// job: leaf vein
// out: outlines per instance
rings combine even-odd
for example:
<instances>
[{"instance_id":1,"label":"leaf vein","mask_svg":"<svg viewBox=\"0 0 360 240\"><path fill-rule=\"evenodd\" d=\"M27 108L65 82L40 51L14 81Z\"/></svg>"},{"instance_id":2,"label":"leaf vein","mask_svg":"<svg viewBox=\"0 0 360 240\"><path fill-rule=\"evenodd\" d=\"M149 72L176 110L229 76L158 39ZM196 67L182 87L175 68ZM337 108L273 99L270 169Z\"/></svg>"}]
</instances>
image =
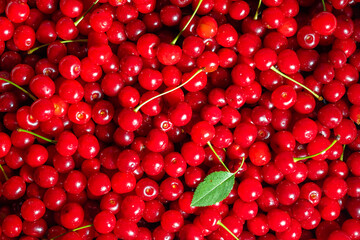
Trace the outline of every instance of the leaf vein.
<instances>
[{"instance_id":1,"label":"leaf vein","mask_svg":"<svg viewBox=\"0 0 360 240\"><path fill-rule=\"evenodd\" d=\"M227 177L222 181L218 184L216 185L208 191L206 191L204 195L201 197L197 199L198 200L191 205L193 205L197 203L206 197L210 193L215 189L217 188L222 184L231 178L234 175L230 175ZM205 181L207 179L204 179L204 183Z\"/></svg>"}]
</instances>

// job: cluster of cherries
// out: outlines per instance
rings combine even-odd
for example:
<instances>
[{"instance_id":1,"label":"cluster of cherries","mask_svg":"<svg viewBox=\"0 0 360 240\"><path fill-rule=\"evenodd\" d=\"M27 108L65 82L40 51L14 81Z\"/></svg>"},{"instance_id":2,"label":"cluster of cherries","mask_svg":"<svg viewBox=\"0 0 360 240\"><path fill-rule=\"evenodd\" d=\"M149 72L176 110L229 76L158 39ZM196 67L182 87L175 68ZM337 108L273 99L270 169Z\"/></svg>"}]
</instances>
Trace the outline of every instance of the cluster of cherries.
<instances>
[{"instance_id":1,"label":"cluster of cherries","mask_svg":"<svg viewBox=\"0 0 360 240\"><path fill-rule=\"evenodd\" d=\"M360 240L360 130L356 129L360 121L360 51L355 50L360 38L359 0L149 0L0 0L0 239L101 240L199 240L203 239L216 240L303 240L307 239L330 240ZM227 170L236 176L235 184L225 199L211 206L197 207L192 202L195 189L210 173ZM223 191L220 182L217 191Z\"/></svg>"}]
</instances>

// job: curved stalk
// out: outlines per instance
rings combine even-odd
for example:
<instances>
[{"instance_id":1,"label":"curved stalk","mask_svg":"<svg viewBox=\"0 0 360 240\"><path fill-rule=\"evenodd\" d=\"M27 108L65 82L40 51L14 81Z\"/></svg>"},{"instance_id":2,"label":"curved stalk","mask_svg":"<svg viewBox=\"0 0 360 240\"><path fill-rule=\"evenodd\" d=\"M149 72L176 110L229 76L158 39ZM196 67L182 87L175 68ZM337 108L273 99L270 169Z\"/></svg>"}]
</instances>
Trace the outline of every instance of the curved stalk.
<instances>
[{"instance_id":1,"label":"curved stalk","mask_svg":"<svg viewBox=\"0 0 360 240\"><path fill-rule=\"evenodd\" d=\"M315 157L324 153L327 151L338 142L339 138L339 136L337 136L329 146L324 150L320 152L309 156L296 158L293 158L294 162L298 162L299 161L304 160Z\"/></svg>"},{"instance_id":2,"label":"curved stalk","mask_svg":"<svg viewBox=\"0 0 360 240\"><path fill-rule=\"evenodd\" d=\"M235 234L231 231L230 231L220 220L216 223L223 228L233 237L235 238L233 239L239 240L239 238L237 238Z\"/></svg>"},{"instance_id":3,"label":"curved stalk","mask_svg":"<svg viewBox=\"0 0 360 240\"><path fill-rule=\"evenodd\" d=\"M100 0L96 0L87 10L79 19L74 22L74 25L77 26L78 26L79 23L83 20L87 13L89 13L89 12L99 1Z\"/></svg>"},{"instance_id":4,"label":"curved stalk","mask_svg":"<svg viewBox=\"0 0 360 240\"><path fill-rule=\"evenodd\" d=\"M17 131L22 132L28 133L34 136L50 143L54 143L54 144L58 142L56 140L52 140L42 136L30 131L24 129L18 128Z\"/></svg>"},{"instance_id":5,"label":"curved stalk","mask_svg":"<svg viewBox=\"0 0 360 240\"><path fill-rule=\"evenodd\" d=\"M262 2L262 0L259 0L258 6L253 19L256 20L258 20L258 16L260 7Z\"/></svg>"},{"instance_id":6,"label":"curved stalk","mask_svg":"<svg viewBox=\"0 0 360 240\"><path fill-rule=\"evenodd\" d=\"M324 100L323 99L323 98L324 97L320 96L310 89L304 85L291 78L277 69L273 66L270 69L272 70L283 77L291 81L305 89L318 99L320 101Z\"/></svg>"},{"instance_id":7,"label":"curved stalk","mask_svg":"<svg viewBox=\"0 0 360 240\"><path fill-rule=\"evenodd\" d=\"M326 1L322 0L323 10L326 11L327 11L326 7L325 2Z\"/></svg>"},{"instance_id":8,"label":"curved stalk","mask_svg":"<svg viewBox=\"0 0 360 240\"><path fill-rule=\"evenodd\" d=\"M6 181L9 179L4 169L0 163L0 169L4 176Z\"/></svg>"},{"instance_id":9,"label":"curved stalk","mask_svg":"<svg viewBox=\"0 0 360 240\"><path fill-rule=\"evenodd\" d=\"M239 172L243 165L245 161L245 157L243 157L242 160L242 162L240 166L234 174L235 175Z\"/></svg>"},{"instance_id":10,"label":"curved stalk","mask_svg":"<svg viewBox=\"0 0 360 240\"><path fill-rule=\"evenodd\" d=\"M27 95L34 101L38 100L37 99L36 97L26 90L20 86L16 84L9 80L2 78L0 78L0 80L4 81L14 86L23 92Z\"/></svg>"},{"instance_id":11,"label":"curved stalk","mask_svg":"<svg viewBox=\"0 0 360 240\"><path fill-rule=\"evenodd\" d=\"M229 172L231 172L227 167L223 161L222 161L220 157L215 150L210 142L211 141L207 142L207 144L212 151L218 159L225 169Z\"/></svg>"},{"instance_id":12,"label":"curved stalk","mask_svg":"<svg viewBox=\"0 0 360 240\"><path fill-rule=\"evenodd\" d=\"M41 45L37 47L31 49L27 51L27 54L31 54L39 49L44 48L42 47L46 47L51 44L44 44L42 45ZM76 40L66 40L60 41L60 43L64 43L77 42L86 42L89 40L87 39L78 39Z\"/></svg>"},{"instance_id":13,"label":"curved stalk","mask_svg":"<svg viewBox=\"0 0 360 240\"><path fill-rule=\"evenodd\" d=\"M186 29L194 17L198 10L203 0L200 0L195 10L188 21L184 27L173 40L170 44L173 45L175 45L178 39L181 35Z\"/></svg>"},{"instance_id":14,"label":"curved stalk","mask_svg":"<svg viewBox=\"0 0 360 240\"><path fill-rule=\"evenodd\" d=\"M83 229L88 228L94 226L91 224L89 225L84 226L71 230L73 232ZM49 239L50 240L54 240L62 236L63 236L69 232L67 232L62 234L61 234L53 238Z\"/></svg>"},{"instance_id":15,"label":"curved stalk","mask_svg":"<svg viewBox=\"0 0 360 240\"><path fill-rule=\"evenodd\" d=\"M340 157L340 161L343 161L344 159L344 154L346 146L344 143L343 147L343 151Z\"/></svg>"},{"instance_id":16,"label":"curved stalk","mask_svg":"<svg viewBox=\"0 0 360 240\"><path fill-rule=\"evenodd\" d=\"M186 81L178 86L172 89L155 96L149 99L137 106L134 110L134 112L138 112L141 108L142 107L146 104L150 102L155 99L172 92L180 88L185 85L189 82L205 69L206 68L201 68L192 76Z\"/></svg>"}]
</instances>

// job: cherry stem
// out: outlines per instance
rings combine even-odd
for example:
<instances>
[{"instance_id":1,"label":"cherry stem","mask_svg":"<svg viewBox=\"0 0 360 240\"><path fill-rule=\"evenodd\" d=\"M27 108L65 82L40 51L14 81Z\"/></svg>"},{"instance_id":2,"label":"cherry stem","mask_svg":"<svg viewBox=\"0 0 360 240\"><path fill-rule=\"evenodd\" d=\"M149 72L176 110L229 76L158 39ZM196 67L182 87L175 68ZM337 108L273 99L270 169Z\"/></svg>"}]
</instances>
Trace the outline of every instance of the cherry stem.
<instances>
[{"instance_id":1,"label":"cherry stem","mask_svg":"<svg viewBox=\"0 0 360 240\"><path fill-rule=\"evenodd\" d=\"M344 143L343 148L343 150L341 156L340 157L340 161L343 161L344 159L344 154L346 146Z\"/></svg>"},{"instance_id":2,"label":"cherry stem","mask_svg":"<svg viewBox=\"0 0 360 240\"><path fill-rule=\"evenodd\" d=\"M76 40L66 40L60 41L60 43L64 43L79 42L86 42L89 40L87 39L78 39ZM39 49L47 46L51 44L45 44L34 48L27 51L27 54L31 54Z\"/></svg>"},{"instance_id":3,"label":"cherry stem","mask_svg":"<svg viewBox=\"0 0 360 240\"><path fill-rule=\"evenodd\" d=\"M324 97L320 96L310 89L304 85L293 79L288 76L280 71L281 70L276 69L273 65L270 69L277 73L278 74L285 78L302 87L308 91L320 101L324 100L323 99L323 98Z\"/></svg>"},{"instance_id":4,"label":"cherry stem","mask_svg":"<svg viewBox=\"0 0 360 240\"><path fill-rule=\"evenodd\" d=\"M240 166L234 174L234 175L238 173L242 167L245 161L245 157L243 157L242 160L242 162Z\"/></svg>"},{"instance_id":5,"label":"cherry stem","mask_svg":"<svg viewBox=\"0 0 360 240\"><path fill-rule=\"evenodd\" d=\"M173 40L170 44L173 45L175 45L178 39L181 35L186 29L194 17L198 10L203 0L200 0L195 10L188 21L184 27Z\"/></svg>"},{"instance_id":6,"label":"cherry stem","mask_svg":"<svg viewBox=\"0 0 360 240\"><path fill-rule=\"evenodd\" d=\"M235 234L231 231L219 220L217 223L218 225L225 229L228 233L234 237L234 239L239 240L239 238L237 238Z\"/></svg>"},{"instance_id":7,"label":"cherry stem","mask_svg":"<svg viewBox=\"0 0 360 240\"><path fill-rule=\"evenodd\" d=\"M94 226L91 224L89 225L84 226L71 230L73 232L83 229L88 228ZM65 235L66 234L68 234L66 233L68 232L64 233L57 236L53 238L52 238L48 240L53 240Z\"/></svg>"},{"instance_id":8,"label":"cherry stem","mask_svg":"<svg viewBox=\"0 0 360 240\"><path fill-rule=\"evenodd\" d=\"M0 165L0 169L2 172L4 176L6 181L9 179L6 173L1 164Z\"/></svg>"},{"instance_id":9,"label":"cherry stem","mask_svg":"<svg viewBox=\"0 0 360 240\"><path fill-rule=\"evenodd\" d=\"M325 2L326 1L322 0L323 10L326 11L327 11Z\"/></svg>"},{"instance_id":10,"label":"cherry stem","mask_svg":"<svg viewBox=\"0 0 360 240\"><path fill-rule=\"evenodd\" d=\"M150 102L155 99L172 92L182 87L192 80L193 79L200 73L205 70L205 68L201 68L192 76L186 81L178 86L172 89L155 96L149 99L137 106L134 110L134 112L138 112L141 108L142 107L146 104Z\"/></svg>"},{"instance_id":11,"label":"cherry stem","mask_svg":"<svg viewBox=\"0 0 360 240\"><path fill-rule=\"evenodd\" d=\"M38 100L37 99L36 97L26 90L20 86L16 84L9 80L2 78L0 78L0 80L4 81L14 86L23 92L27 95L34 101Z\"/></svg>"},{"instance_id":12,"label":"cherry stem","mask_svg":"<svg viewBox=\"0 0 360 240\"><path fill-rule=\"evenodd\" d=\"M75 27L76 26L83 20L87 13L89 13L89 12L99 1L100 0L96 0L87 10L79 19L74 22Z\"/></svg>"},{"instance_id":13,"label":"cherry stem","mask_svg":"<svg viewBox=\"0 0 360 240\"><path fill-rule=\"evenodd\" d=\"M258 20L258 16L260 7L262 2L262 0L259 0L258 6L253 19L256 20Z\"/></svg>"},{"instance_id":14,"label":"cherry stem","mask_svg":"<svg viewBox=\"0 0 360 240\"><path fill-rule=\"evenodd\" d=\"M23 132L28 133L41 139L50 143L54 143L54 144L58 142L56 140L52 140L42 136L30 131L20 128L18 128L17 131L19 132Z\"/></svg>"},{"instance_id":15,"label":"cherry stem","mask_svg":"<svg viewBox=\"0 0 360 240\"><path fill-rule=\"evenodd\" d=\"M298 162L299 161L304 160L315 157L324 153L327 151L339 141L340 137L338 135L333 141L327 148L320 152L309 156L296 158L293 158L294 162Z\"/></svg>"},{"instance_id":16,"label":"cherry stem","mask_svg":"<svg viewBox=\"0 0 360 240\"><path fill-rule=\"evenodd\" d=\"M210 141L208 142L207 143L207 144L212 151L215 155L226 170L231 173L231 171L230 171L222 160L213 147Z\"/></svg>"}]
</instances>

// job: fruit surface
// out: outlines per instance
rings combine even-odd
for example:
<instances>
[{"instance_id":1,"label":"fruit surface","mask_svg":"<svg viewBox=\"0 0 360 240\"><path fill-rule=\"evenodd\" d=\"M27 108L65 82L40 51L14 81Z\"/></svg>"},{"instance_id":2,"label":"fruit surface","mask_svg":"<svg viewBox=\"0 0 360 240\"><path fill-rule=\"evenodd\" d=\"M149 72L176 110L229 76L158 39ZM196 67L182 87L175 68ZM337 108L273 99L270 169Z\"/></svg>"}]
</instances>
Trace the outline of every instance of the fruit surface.
<instances>
[{"instance_id":1,"label":"fruit surface","mask_svg":"<svg viewBox=\"0 0 360 240\"><path fill-rule=\"evenodd\" d=\"M360 52L357 48L360 41L360 0L86 0L0 0L0 239L103 240L121 239L128 240L192 240L269 239L290 240L311 239L360 240Z\"/></svg>"}]
</instances>

